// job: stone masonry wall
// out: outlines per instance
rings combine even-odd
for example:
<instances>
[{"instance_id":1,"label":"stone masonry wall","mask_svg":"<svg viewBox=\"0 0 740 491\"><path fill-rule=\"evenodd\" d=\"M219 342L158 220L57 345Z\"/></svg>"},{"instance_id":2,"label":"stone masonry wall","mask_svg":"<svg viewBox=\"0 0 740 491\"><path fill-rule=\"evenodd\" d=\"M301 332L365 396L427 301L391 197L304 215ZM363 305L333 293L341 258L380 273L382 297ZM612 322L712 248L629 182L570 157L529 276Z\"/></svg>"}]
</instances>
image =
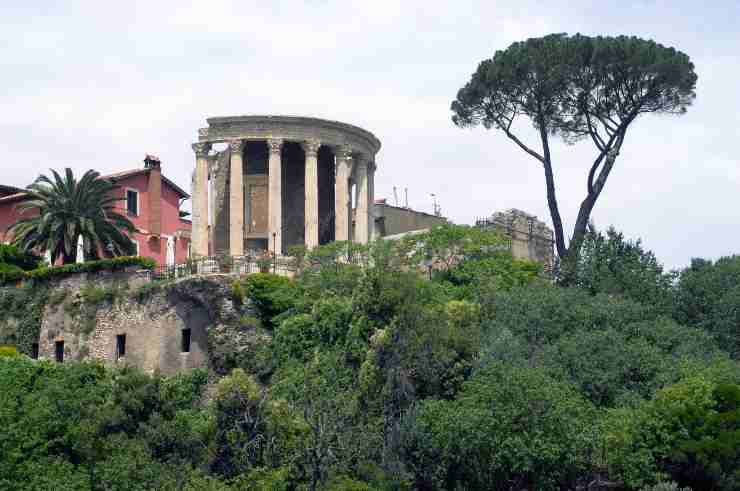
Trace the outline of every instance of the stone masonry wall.
<instances>
[{"instance_id":1,"label":"stone masonry wall","mask_svg":"<svg viewBox=\"0 0 740 491\"><path fill-rule=\"evenodd\" d=\"M208 367L220 373L227 371L234 359L249 357L258 345L269 339L269 335L250 323L256 317L248 299L236 306L230 292L235 276L221 275L196 276L166 283L151 283L146 272L127 271L123 272L72 275L54 282L43 313L38 345L39 358L55 359L57 342L64 342L64 361L92 359L109 364L124 364L167 374L194 367ZM190 351L183 351L183 329L190 329ZM117 337L125 335L125 355L118 356Z\"/></svg>"}]
</instances>

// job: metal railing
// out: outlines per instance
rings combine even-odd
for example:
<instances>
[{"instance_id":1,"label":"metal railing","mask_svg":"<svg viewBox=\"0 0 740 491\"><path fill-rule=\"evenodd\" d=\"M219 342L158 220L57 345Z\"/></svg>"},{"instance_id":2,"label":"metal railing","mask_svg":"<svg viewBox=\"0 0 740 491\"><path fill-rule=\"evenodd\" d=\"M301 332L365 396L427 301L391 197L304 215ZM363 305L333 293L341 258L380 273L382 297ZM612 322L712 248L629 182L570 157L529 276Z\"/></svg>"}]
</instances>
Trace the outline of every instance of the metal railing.
<instances>
[{"instance_id":1,"label":"metal railing","mask_svg":"<svg viewBox=\"0 0 740 491\"><path fill-rule=\"evenodd\" d=\"M293 274L296 269L294 259L289 257L271 257L251 255L237 256L221 255L193 258L179 264L159 266L147 272L148 279L152 281L173 280L196 275L219 274L246 275L259 272L272 273L288 276Z\"/></svg>"}]
</instances>

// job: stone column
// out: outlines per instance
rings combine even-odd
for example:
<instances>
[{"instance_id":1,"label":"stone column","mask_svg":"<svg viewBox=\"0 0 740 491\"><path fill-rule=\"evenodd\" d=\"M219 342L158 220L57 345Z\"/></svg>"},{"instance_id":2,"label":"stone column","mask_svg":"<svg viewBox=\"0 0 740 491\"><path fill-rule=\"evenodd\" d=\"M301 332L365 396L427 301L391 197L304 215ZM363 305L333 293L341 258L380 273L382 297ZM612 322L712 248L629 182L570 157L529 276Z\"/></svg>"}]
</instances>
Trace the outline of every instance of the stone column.
<instances>
[{"instance_id":1,"label":"stone column","mask_svg":"<svg viewBox=\"0 0 740 491\"><path fill-rule=\"evenodd\" d=\"M305 206L304 210L305 230L305 245L309 250L319 245L319 216L318 193L318 161L317 154L321 144L318 141L312 140L301 143L305 154Z\"/></svg>"},{"instance_id":2,"label":"stone column","mask_svg":"<svg viewBox=\"0 0 740 491\"><path fill-rule=\"evenodd\" d=\"M375 208L374 185L374 180L376 165L374 160L369 160L367 164L368 197L368 241L374 240L375 236Z\"/></svg>"},{"instance_id":3,"label":"stone column","mask_svg":"<svg viewBox=\"0 0 740 491\"><path fill-rule=\"evenodd\" d=\"M235 256L242 256L244 253L244 191L243 187L244 177L243 154L244 144L244 140L233 140L229 142L230 148L230 179L229 214L230 218L229 247L230 255Z\"/></svg>"},{"instance_id":4,"label":"stone column","mask_svg":"<svg viewBox=\"0 0 740 491\"><path fill-rule=\"evenodd\" d=\"M204 256L208 256L208 228L209 218L208 211L209 207L208 200L208 153L211 148L211 143L194 143L192 147L196 155L196 166L194 175L192 195L192 213L193 217L192 240L192 251L194 255Z\"/></svg>"},{"instance_id":5,"label":"stone column","mask_svg":"<svg viewBox=\"0 0 740 491\"><path fill-rule=\"evenodd\" d=\"M352 160L351 149L348 147L340 147L337 152L336 157L335 201L335 241L349 241L350 215L349 179L351 175L352 167Z\"/></svg>"},{"instance_id":6,"label":"stone column","mask_svg":"<svg viewBox=\"0 0 740 491\"><path fill-rule=\"evenodd\" d=\"M283 143L283 139L267 139L269 153L268 176L269 185L268 188L268 197L269 201L268 208L268 228L269 232L268 245L268 250L275 250L277 254L282 254L282 172L281 152Z\"/></svg>"},{"instance_id":7,"label":"stone column","mask_svg":"<svg viewBox=\"0 0 740 491\"><path fill-rule=\"evenodd\" d=\"M354 240L359 243L366 244L369 240L369 195L368 166L370 165L365 156L356 159L355 170L355 180L357 188L357 200L355 214L355 231Z\"/></svg>"}]
</instances>

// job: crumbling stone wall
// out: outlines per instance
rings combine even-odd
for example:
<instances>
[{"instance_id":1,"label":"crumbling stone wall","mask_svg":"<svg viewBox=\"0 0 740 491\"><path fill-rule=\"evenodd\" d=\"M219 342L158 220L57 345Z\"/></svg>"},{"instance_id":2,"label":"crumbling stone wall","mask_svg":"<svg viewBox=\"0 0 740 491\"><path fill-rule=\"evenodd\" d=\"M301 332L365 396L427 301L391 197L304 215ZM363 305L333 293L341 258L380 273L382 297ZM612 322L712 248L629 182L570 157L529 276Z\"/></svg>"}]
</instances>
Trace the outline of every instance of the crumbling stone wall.
<instances>
[{"instance_id":1,"label":"crumbling stone wall","mask_svg":"<svg viewBox=\"0 0 740 491\"><path fill-rule=\"evenodd\" d=\"M533 260L542 263L545 272L551 272L554 260L553 247L553 231L535 216L514 208L505 211L496 212L489 218L477 221L478 225L500 232L510 240L512 253L516 258Z\"/></svg>"},{"instance_id":2,"label":"crumbling stone wall","mask_svg":"<svg viewBox=\"0 0 740 491\"><path fill-rule=\"evenodd\" d=\"M63 278L50 281L48 286L50 289L46 306L43 311L38 342L38 352L39 358L55 359L57 342L62 342L64 349L64 359L82 360L90 356L90 338L95 328L96 314L99 305L90 304L84 294L93 290L102 293L137 288L147 282L147 273L130 267L128 270L119 272L105 272L74 274Z\"/></svg>"},{"instance_id":3,"label":"crumbling stone wall","mask_svg":"<svg viewBox=\"0 0 740 491\"><path fill-rule=\"evenodd\" d=\"M263 343L269 342L271 336L260 328L249 298L235 303L231 291L235 277L228 275L195 276L170 282L150 282L146 272L131 271L73 275L50 283L47 305L43 311L38 343L38 357L55 360L57 343L63 343L65 361L91 359L110 364L133 365L148 371L157 371L167 374L194 367L207 367L220 374L251 357ZM183 332L187 328L190 334L190 350L183 351ZM118 351L118 336L125 336L125 352L122 357Z\"/></svg>"}]
</instances>

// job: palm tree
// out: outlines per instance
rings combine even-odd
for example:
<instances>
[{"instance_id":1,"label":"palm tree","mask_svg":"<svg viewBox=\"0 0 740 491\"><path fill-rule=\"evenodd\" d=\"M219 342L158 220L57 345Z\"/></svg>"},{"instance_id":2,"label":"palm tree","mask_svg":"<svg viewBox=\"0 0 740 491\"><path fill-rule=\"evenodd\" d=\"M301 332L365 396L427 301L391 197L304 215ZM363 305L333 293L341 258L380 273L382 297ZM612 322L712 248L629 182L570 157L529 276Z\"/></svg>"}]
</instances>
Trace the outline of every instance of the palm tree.
<instances>
[{"instance_id":1,"label":"palm tree","mask_svg":"<svg viewBox=\"0 0 740 491\"><path fill-rule=\"evenodd\" d=\"M30 199L17 206L21 215L29 211L37 211L35 215L22 218L8 229L13 234L13 243L24 251L50 251L52 264L61 256L63 264L76 262L78 239L83 238L85 259L95 258L102 252L113 255L129 255L134 253L135 246L127 234L135 232L135 226L124 216L115 211L115 203L122 200L114 196L114 185L109 181L101 178L98 172L89 169L78 182L70 168L66 168L64 178L52 169L54 181L42 174L26 189Z\"/></svg>"}]
</instances>

